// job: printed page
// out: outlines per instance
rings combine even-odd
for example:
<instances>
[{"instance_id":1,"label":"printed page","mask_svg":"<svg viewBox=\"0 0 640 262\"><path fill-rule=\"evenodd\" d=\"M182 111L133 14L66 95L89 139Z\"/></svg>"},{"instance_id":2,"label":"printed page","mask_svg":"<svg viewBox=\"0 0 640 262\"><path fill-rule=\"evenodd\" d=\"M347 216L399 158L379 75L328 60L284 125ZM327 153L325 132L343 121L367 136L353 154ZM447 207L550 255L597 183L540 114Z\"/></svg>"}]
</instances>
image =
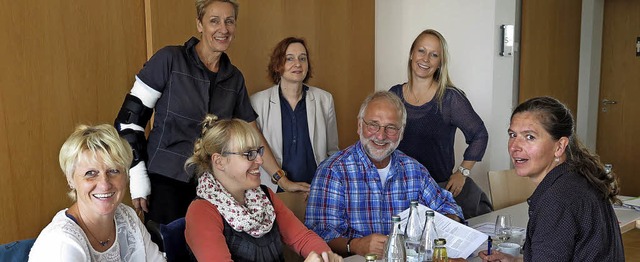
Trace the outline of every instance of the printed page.
<instances>
[{"instance_id":1,"label":"printed page","mask_svg":"<svg viewBox=\"0 0 640 262\"><path fill-rule=\"evenodd\" d=\"M634 198L622 201L624 206L625 205L626 205L630 207L640 207L640 197L636 197L638 198Z\"/></svg>"},{"instance_id":2,"label":"printed page","mask_svg":"<svg viewBox=\"0 0 640 262\"><path fill-rule=\"evenodd\" d=\"M475 250L487 240L488 235L449 218L435 211L435 223L437 232L440 238L445 238L448 256L455 258L467 258L476 251ZM418 213L420 217L420 221L425 221L425 212L431 209L421 204L418 207ZM402 220L402 229L404 230L409 213L409 208L399 214Z\"/></svg>"}]
</instances>

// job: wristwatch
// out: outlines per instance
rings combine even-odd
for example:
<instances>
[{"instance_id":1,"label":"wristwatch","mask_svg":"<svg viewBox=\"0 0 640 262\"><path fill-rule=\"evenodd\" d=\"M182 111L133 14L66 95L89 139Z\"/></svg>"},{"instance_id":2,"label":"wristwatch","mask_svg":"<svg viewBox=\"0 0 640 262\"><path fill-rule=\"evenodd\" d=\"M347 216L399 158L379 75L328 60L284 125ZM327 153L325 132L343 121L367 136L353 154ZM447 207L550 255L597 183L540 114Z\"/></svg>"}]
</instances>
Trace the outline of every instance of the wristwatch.
<instances>
[{"instance_id":1,"label":"wristwatch","mask_svg":"<svg viewBox=\"0 0 640 262\"><path fill-rule=\"evenodd\" d=\"M272 182L275 184L277 184L280 179L287 176L285 171L281 169L278 169L273 175L272 173L271 179L272 177Z\"/></svg>"},{"instance_id":2,"label":"wristwatch","mask_svg":"<svg viewBox=\"0 0 640 262\"><path fill-rule=\"evenodd\" d=\"M459 166L458 170L466 177L469 177L470 173L470 169L468 169L462 166Z\"/></svg>"},{"instance_id":3,"label":"wristwatch","mask_svg":"<svg viewBox=\"0 0 640 262\"><path fill-rule=\"evenodd\" d=\"M348 255L352 255L350 244L353 239L354 238L349 238L347 242L346 247Z\"/></svg>"}]
</instances>

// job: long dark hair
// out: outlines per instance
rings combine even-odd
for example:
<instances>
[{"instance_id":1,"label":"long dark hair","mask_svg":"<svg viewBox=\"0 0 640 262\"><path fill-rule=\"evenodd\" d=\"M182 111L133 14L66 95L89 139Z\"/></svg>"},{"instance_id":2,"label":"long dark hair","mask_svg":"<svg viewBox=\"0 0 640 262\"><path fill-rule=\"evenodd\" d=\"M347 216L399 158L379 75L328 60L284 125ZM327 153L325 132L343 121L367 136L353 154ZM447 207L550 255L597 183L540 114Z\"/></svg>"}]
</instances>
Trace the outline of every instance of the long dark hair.
<instances>
[{"instance_id":1,"label":"long dark hair","mask_svg":"<svg viewBox=\"0 0 640 262\"><path fill-rule=\"evenodd\" d=\"M537 97L528 100L519 105L511 115L511 120L517 113L529 112L538 114L542 126L556 141L563 137L567 137L569 141L568 145L565 151L567 157L566 162L578 173L585 177L589 182L593 186L602 193L603 197L614 203L620 202L617 198L619 191L617 177L614 172L607 173L598 155L591 153L580 141L575 134L575 130L574 119L570 111L566 106L556 99L551 97Z\"/></svg>"}]
</instances>

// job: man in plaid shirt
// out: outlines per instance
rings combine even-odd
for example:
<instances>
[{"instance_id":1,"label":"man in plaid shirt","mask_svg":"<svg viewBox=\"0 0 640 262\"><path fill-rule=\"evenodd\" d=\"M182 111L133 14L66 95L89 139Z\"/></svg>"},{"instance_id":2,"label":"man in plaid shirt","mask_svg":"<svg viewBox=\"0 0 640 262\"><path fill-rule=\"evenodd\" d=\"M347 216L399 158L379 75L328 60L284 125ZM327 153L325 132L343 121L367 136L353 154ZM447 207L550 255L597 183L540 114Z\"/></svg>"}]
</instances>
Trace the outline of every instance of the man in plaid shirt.
<instances>
[{"instance_id":1,"label":"man in plaid shirt","mask_svg":"<svg viewBox=\"0 0 640 262\"><path fill-rule=\"evenodd\" d=\"M400 99L393 93L382 91L368 96L361 106L358 117L358 126L359 142L335 154L321 163L312 182L305 218L305 225L323 238L335 252L345 256L356 254L363 255L373 253L382 255L387 236L391 229L391 217L408 208L411 200L415 200L457 221L461 221L463 217L461 209L455 202L451 193L439 187L429 174L426 168L414 159L395 149L401 139L406 121L406 110Z\"/></svg>"}]
</instances>

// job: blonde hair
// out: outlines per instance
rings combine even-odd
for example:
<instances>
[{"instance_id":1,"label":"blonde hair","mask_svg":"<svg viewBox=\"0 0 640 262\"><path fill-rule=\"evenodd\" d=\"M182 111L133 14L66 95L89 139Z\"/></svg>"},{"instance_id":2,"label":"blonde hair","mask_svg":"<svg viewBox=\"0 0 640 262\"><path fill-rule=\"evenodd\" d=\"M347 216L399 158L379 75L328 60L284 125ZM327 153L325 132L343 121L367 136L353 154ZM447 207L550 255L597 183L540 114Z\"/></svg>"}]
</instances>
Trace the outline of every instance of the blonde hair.
<instances>
[{"instance_id":1,"label":"blonde hair","mask_svg":"<svg viewBox=\"0 0 640 262\"><path fill-rule=\"evenodd\" d=\"M204 15L206 10L205 10L207 6L214 2L222 2L229 3L233 6L234 10L234 17L237 21L238 17L239 9L239 5L236 0L196 0L195 3L197 19L201 21Z\"/></svg>"},{"instance_id":2,"label":"blonde hair","mask_svg":"<svg viewBox=\"0 0 640 262\"><path fill-rule=\"evenodd\" d=\"M133 159L133 155L131 147L125 139L121 138L113 126L105 124L95 126L83 125L78 125L73 133L69 136L60 149L59 158L60 166L68 182L72 181L76 166L76 164L81 157L85 157L84 153L89 151L90 157L95 158L99 154L104 162L107 166L115 167L123 171L127 176L128 181L129 169ZM74 187L67 193L72 200L76 201L76 192Z\"/></svg>"},{"instance_id":3,"label":"blonde hair","mask_svg":"<svg viewBox=\"0 0 640 262\"><path fill-rule=\"evenodd\" d=\"M415 46L420 38L427 35L433 35L439 40L442 50L440 63L440 67L436 71L433 78L438 84L438 88L436 91L435 97L438 104L438 108L442 108L442 100L444 96L445 90L450 87L464 95L464 92L455 87L449 75L448 71L449 57L448 46L446 40L441 33L433 29L426 29L419 34L414 40L409 51L409 59L407 64L408 80L408 85L411 89L413 84L412 75L412 65L411 56L414 50Z\"/></svg>"},{"instance_id":4,"label":"blonde hair","mask_svg":"<svg viewBox=\"0 0 640 262\"><path fill-rule=\"evenodd\" d=\"M194 153L185 163L184 167L187 169L191 167L195 167L195 173L197 177L201 176L205 172L213 173L212 167L211 158L214 153L222 154L229 151L239 151L241 152L257 148L261 145L260 135L255 128L245 121L240 119L228 119L218 120L217 116L209 114L204 118L201 136L194 144Z\"/></svg>"}]
</instances>

